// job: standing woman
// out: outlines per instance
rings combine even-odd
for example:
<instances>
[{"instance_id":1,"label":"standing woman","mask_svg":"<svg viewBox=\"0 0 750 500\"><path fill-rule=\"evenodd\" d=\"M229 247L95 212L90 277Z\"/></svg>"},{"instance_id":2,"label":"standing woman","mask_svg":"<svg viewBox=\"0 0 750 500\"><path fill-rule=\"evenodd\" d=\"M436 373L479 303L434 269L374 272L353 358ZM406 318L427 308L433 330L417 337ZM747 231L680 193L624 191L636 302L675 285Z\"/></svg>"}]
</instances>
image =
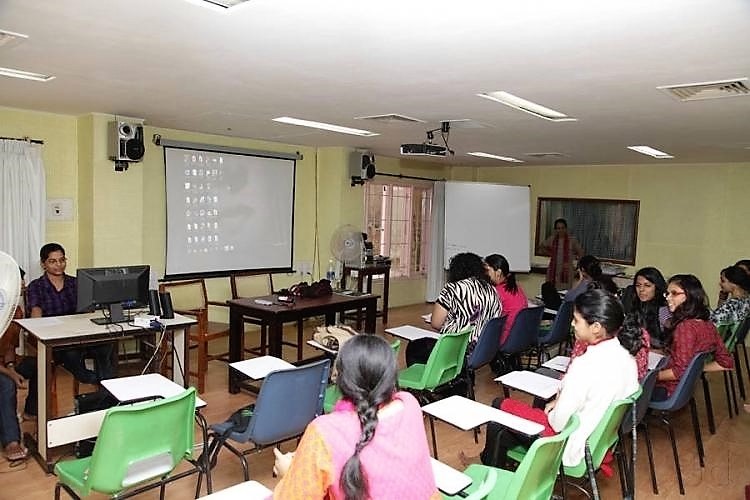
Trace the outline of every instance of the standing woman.
<instances>
[{"instance_id":1,"label":"standing woman","mask_svg":"<svg viewBox=\"0 0 750 500\"><path fill-rule=\"evenodd\" d=\"M644 267L636 272L630 293L623 297L623 304L626 314L632 317L641 327L647 331L650 337L652 347L659 349L663 347L664 341L663 322L661 318L667 319L670 315L666 303L665 294L667 286L664 277L656 267Z\"/></svg>"},{"instance_id":2,"label":"standing woman","mask_svg":"<svg viewBox=\"0 0 750 500\"><path fill-rule=\"evenodd\" d=\"M382 337L364 334L353 337L342 346L336 361L337 378L336 383L344 397L330 414L319 416L308 425L295 453L283 454L274 448L276 459L274 471L283 477L274 490L274 498L287 500L319 498L332 500L413 498L418 499L440 499L432 470L421 408L415 398L407 392L396 392L397 366L393 350Z\"/></svg>"},{"instance_id":3,"label":"standing woman","mask_svg":"<svg viewBox=\"0 0 750 500\"><path fill-rule=\"evenodd\" d=\"M506 318L500 340L500 345L505 341L518 313L523 309L528 307L528 300L522 287L517 283L515 274L510 271L508 260L504 256L497 254L491 254L484 259L490 281L494 284L499 297L503 314Z\"/></svg>"},{"instance_id":4,"label":"standing woman","mask_svg":"<svg viewBox=\"0 0 750 500\"><path fill-rule=\"evenodd\" d=\"M563 218L557 218L554 223L554 234L545 240L540 246L541 254L550 256L550 260L547 272L547 282L551 283L558 289L569 289L572 282L574 270L573 263L574 259L580 259L584 254L584 250L576 238L568 233L568 226L567 221Z\"/></svg>"},{"instance_id":5,"label":"standing woman","mask_svg":"<svg viewBox=\"0 0 750 500\"><path fill-rule=\"evenodd\" d=\"M727 350L714 325L710 320L710 312L707 305L707 297L700 281L696 276L689 274L678 274L668 280L666 296L667 304L672 316L665 329L665 338L669 359L665 368L659 372L657 384L652 399L663 400L671 396L693 357L700 352L713 352L715 361L723 368L731 369L733 365L732 356Z\"/></svg>"},{"instance_id":6,"label":"standing woman","mask_svg":"<svg viewBox=\"0 0 750 500\"><path fill-rule=\"evenodd\" d=\"M726 268L721 271L719 284L721 290L726 296L726 300L711 313L710 319L715 325L730 324L735 324L740 322L746 318L750 312L750 298L748 293L750 290L750 276L739 266L735 265Z\"/></svg>"},{"instance_id":7,"label":"standing woman","mask_svg":"<svg viewBox=\"0 0 750 500\"><path fill-rule=\"evenodd\" d=\"M459 253L450 259L448 273L448 281L441 291L434 305L430 325L441 333L459 332L470 326L474 327L467 350L467 356L471 353L484 326L490 319L500 316L502 309L496 290L491 283L482 258L472 253ZM426 362L437 340L430 338L422 338L410 342L405 351L407 365Z\"/></svg>"}]
</instances>

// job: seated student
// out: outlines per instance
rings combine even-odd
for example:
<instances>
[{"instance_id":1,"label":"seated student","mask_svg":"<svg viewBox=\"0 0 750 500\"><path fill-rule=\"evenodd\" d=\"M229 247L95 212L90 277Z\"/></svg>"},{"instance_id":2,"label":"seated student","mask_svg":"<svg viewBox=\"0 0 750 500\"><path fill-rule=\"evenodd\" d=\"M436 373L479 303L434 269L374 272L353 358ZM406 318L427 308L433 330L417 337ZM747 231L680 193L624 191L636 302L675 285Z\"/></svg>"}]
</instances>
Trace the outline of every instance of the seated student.
<instances>
[{"instance_id":1,"label":"seated student","mask_svg":"<svg viewBox=\"0 0 750 500\"><path fill-rule=\"evenodd\" d=\"M467 351L467 356L471 353L484 325L491 319L500 316L502 309L496 290L491 284L482 258L472 253L460 253L450 259L448 273L448 281L440 293L434 305L430 325L442 333L460 331L470 326L474 327ZM405 353L407 365L426 362L437 340L429 338L423 338L409 342Z\"/></svg>"},{"instance_id":2,"label":"seated student","mask_svg":"<svg viewBox=\"0 0 750 500\"><path fill-rule=\"evenodd\" d=\"M516 281L516 275L510 271L508 260L504 256L497 254L491 254L484 259L490 281L494 284L500 300L502 312L506 318L503 330L500 339L500 344L505 342L516 317L520 311L528 306L528 300L523 289Z\"/></svg>"},{"instance_id":3,"label":"seated student","mask_svg":"<svg viewBox=\"0 0 750 500\"><path fill-rule=\"evenodd\" d=\"M45 272L41 277L31 282L28 286L28 307L31 317L46 317L73 314L77 312L77 287L76 278L65 274L67 261L64 248L56 243L47 243L40 250L41 265ZM55 360L60 363L78 380L83 383L94 384L113 375L112 358L113 347L110 343L82 349L76 348L61 349L54 352ZM86 369L84 359L86 355L94 356L96 372Z\"/></svg>"},{"instance_id":4,"label":"seated student","mask_svg":"<svg viewBox=\"0 0 750 500\"><path fill-rule=\"evenodd\" d=\"M393 351L386 341L376 335L358 335L343 344L336 361L337 385L344 396L330 414L319 416L308 425L295 453L283 454L274 448L276 459L274 471L283 477L274 490L274 498L289 499L325 498L330 499L393 499L397 498L440 499L432 470L422 414L419 404L410 393L396 391L397 365Z\"/></svg>"},{"instance_id":5,"label":"seated student","mask_svg":"<svg viewBox=\"0 0 750 500\"><path fill-rule=\"evenodd\" d=\"M576 297L589 289L589 285L593 282L597 282L600 288L608 291L613 294L617 293L617 288L613 281L602 273L599 259L591 255L585 255L578 261L577 272L577 278L572 287L565 295L563 300L567 302L574 302Z\"/></svg>"},{"instance_id":6,"label":"seated student","mask_svg":"<svg viewBox=\"0 0 750 500\"><path fill-rule=\"evenodd\" d=\"M28 451L21 443L21 432L17 415L17 389L26 388L28 379L28 391L24 412L24 420L33 419L36 414L36 367L33 358L25 358L16 365L15 348L18 344L20 329L18 325L11 323L0 339L0 356L2 363L0 367L0 443L3 447L3 454L9 462L25 459L28 455ZM13 318L23 318L23 308L19 304Z\"/></svg>"},{"instance_id":7,"label":"seated student","mask_svg":"<svg viewBox=\"0 0 750 500\"><path fill-rule=\"evenodd\" d=\"M726 268L721 271L720 278L720 290L726 294L726 300L711 313L710 318L715 325L730 324L734 324L739 323L747 317L750 312L750 276L740 267L735 265Z\"/></svg>"},{"instance_id":8,"label":"seated student","mask_svg":"<svg viewBox=\"0 0 750 500\"><path fill-rule=\"evenodd\" d=\"M668 319L670 315L664 295L666 291L666 282L660 271L653 267L644 267L636 272L633 279L633 283L622 296L622 302L626 315L632 316L637 323L649 333L652 347L657 348L662 348L664 344L663 319Z\"/></svg>"},{"instance_id":9,"label":"seated student","mask_svg":"<svg viewBox=\"0 0 750 500\"><path fill-rule=\"evenodd\" d=\"M710 314L707 304L707 297L699 279L692 274L677 274L668 281L666 294L667 304L672 315L666 329L666 350L669 357L666 367L659 372L657 384L652 400L666 400L674 391L693 357L700 352L713 352L715 361L723 368L733 368L733 358L726 348L714 324L709 320Z\"/></svg>"},{"instance_id":10,"label":"seated student","mask_svg":"<svg viewBox=\"0 0 750 500\"><path fill-rule=\"evenodd\" d=\"M623 309L616 297L606 291L594 289L583 293L575 299L572 324L576 338L587 345L586 352L572 360L564 377L557 398L548 404L544 410L532 407L517 400L506 399L498 406L502 409L546 426L542 436L552 435L563 429L572 415L579 415L580 427L571 434L563 453L563 464L570 467L583 461L586 440L598 424L612 402L626 398L639 388L636 363L632 353L640 351L641 345L641 331L637 325L624 323ZM507 449L518 444L529 445L529 439L497 424L489 423L487 430L486 444L481 456L482 462L488 465L502 465Z\"/></svg>"},{"instance_id":11,"label":"seated student","mask_svg":"<svg viewBox=\"0 0 750 500\"><path fill-rule=\"evenodd\" d=\"M737 261L734 265L740 267L746 274L750 275L750 259L742 259ZM718 301L717 304L717 308L722 305L724 301L728 299L728 293L720 288Z\"/></svg>"}]
</instances>

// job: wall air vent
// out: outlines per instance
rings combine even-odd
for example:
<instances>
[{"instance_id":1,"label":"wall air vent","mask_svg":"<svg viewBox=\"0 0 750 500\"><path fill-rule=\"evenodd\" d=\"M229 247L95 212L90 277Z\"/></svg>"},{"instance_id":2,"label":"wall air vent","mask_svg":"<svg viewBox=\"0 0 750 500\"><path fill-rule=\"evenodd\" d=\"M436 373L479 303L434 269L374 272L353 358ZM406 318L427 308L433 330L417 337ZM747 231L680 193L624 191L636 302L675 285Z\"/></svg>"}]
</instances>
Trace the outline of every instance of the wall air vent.
<instances>
[{"instance_id":1,"label":"wall air vent","mask_svg":"<svg viewBox=\"0 0 750 500\"><path fill-rule=\"evenodd\" d=\"M683 102L688 101L723 98L726 97L750 96L750 87L748 87L748 77L735 79L709 82L662 86L656 88Z\"/></svg>"},{"instance_id":2,"label":"wall air vent","mask_svg":"<svg viewBox=\"0 0 750 500\"><path fill-rule=\"evenodd\" d=\"M538 152L536 153L526 153L526 156L531 157L537 159L561 159L569 156L562 153L556 152Z\"/></svg>"},{"instance_id":3,"label":"wall air vent","mask_svg":"<svg viewBox=\"0 0 750 500\"><path fill-rule=\"evenodd\" d=\"M424 123L426 121L404 115L392 113L390 114L375 115L367 116L355 117L355 119L362 120L369 120L388 123Z\"/></svg>"}]
</instances>

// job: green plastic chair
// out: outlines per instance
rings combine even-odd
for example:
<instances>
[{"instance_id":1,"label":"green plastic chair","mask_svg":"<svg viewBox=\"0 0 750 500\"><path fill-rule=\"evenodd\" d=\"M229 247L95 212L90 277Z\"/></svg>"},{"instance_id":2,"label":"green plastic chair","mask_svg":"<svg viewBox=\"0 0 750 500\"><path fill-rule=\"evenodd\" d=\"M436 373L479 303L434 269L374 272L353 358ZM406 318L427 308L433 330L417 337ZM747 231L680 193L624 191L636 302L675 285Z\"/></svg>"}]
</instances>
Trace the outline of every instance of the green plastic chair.
<instances>
[{"instance_id":1,"label":"green plastic chair","mask_svg":"<svg viewBox=\"0 0 750 500\"><path fill-rule=\"evenodd\" d=\"M464 472L472 478L472 485L462 492L472 498L486 498L494 500L548 500L551 496L555 485L556 473L551 472L559 470L565 445L571 433L579 427L579 418L575 414L562 431L554 436L538 439L534 441L520 463L515 472L478 464L472 464ZM494 483L494 487L483 496L474 497L488 480L489 475L493 472L497 472L497 477ZM457 499L462 496L444 496L444 498Z\"/></svg>"},{"instance_id":2,"label":"green plastic chair","mask_svg":"<svg viewBox=\"0 0 750 500\"><path fill-rule=\"evenodd\" d=\"M426 364L414 364L400 371L398 377L399 388L422 392L431 392L436 388L456 378L460 375L464 363L466 350L473 327L469 327L457 333L445 333L439 336L436 343L431 352Z\"/></svg>"},{"instance_id":3,"label":"green plastic chair","mask_svg":"<svg viewBox=\"0 0 750 500\"><path fill-rule=\"evenodd\" d=\"M635 393L625 399L614 401L608 408L601 420L586 441L586 449L584 458L574 466L563 466L564 475L575 478L581 478L587 475L595 498L598 498L598 489L596 483L595 473L600 467L607 452L618 444L620 425L627 411L631 410L643 390L639 387ZM527 451L522 447L516 447L508 451L508 457L521 463Z\"/></svg>"},{"instance_id":4,"label":"green plastic chair","mask_svg":"<svg viewBox=\"0 0 750 500\"><path fill-rule=\"evenodd\" d=\"M54 471L58 478L55 490L55 499L59 500L62 488L73 498L79 499L96 492L120 499L131 497L151 488L160 487L163 499L167 483L198 471L197 464L191 460L194 442L195 388L191 387L179 395L150 402L110 408L106 413L92 455L86 458L57 462ZM170 473L185 459L192 461L196 468L169 478ZM154 479L159 480L147 485L143 484Z\"/></svg>"},{"instance_id":5,"label":"green plastic chair","mask_svg":"<svg viewBox=\"0 0 750 500\"><path fill-rule=\"evenodd\" d=\"M330 413L333 409L335 405L343 396L340 390L336 384L332 383L327 386L324 396L324 413ZM401 346L401 341L398 339L391 343L391 346L394 351L395 356L397 357Z\"/></svg>"}]
</instances>

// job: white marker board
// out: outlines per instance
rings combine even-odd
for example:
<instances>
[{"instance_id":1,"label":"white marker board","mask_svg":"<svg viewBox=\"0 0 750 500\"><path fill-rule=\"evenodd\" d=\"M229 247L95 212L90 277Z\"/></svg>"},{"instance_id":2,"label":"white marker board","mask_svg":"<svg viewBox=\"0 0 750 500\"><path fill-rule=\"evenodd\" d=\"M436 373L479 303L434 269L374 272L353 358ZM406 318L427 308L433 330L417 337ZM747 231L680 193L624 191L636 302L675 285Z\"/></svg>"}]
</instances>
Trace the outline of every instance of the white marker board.
<instances>
[{"instance_id":1,"label":"white marker board","mask_svg":"<svg viewBox=\"0 0 750 500\"><path fill-rule=\"evenodd\" d=\"M475 182L446 182L445 193L445 268L447 268L451 257L461 252L473 252L483 257L495 253L503 255L508 259L512 271L528 272L530 268L531 232L530 205L530 186L516 186Z\"/></svg>"}]
</instances>

